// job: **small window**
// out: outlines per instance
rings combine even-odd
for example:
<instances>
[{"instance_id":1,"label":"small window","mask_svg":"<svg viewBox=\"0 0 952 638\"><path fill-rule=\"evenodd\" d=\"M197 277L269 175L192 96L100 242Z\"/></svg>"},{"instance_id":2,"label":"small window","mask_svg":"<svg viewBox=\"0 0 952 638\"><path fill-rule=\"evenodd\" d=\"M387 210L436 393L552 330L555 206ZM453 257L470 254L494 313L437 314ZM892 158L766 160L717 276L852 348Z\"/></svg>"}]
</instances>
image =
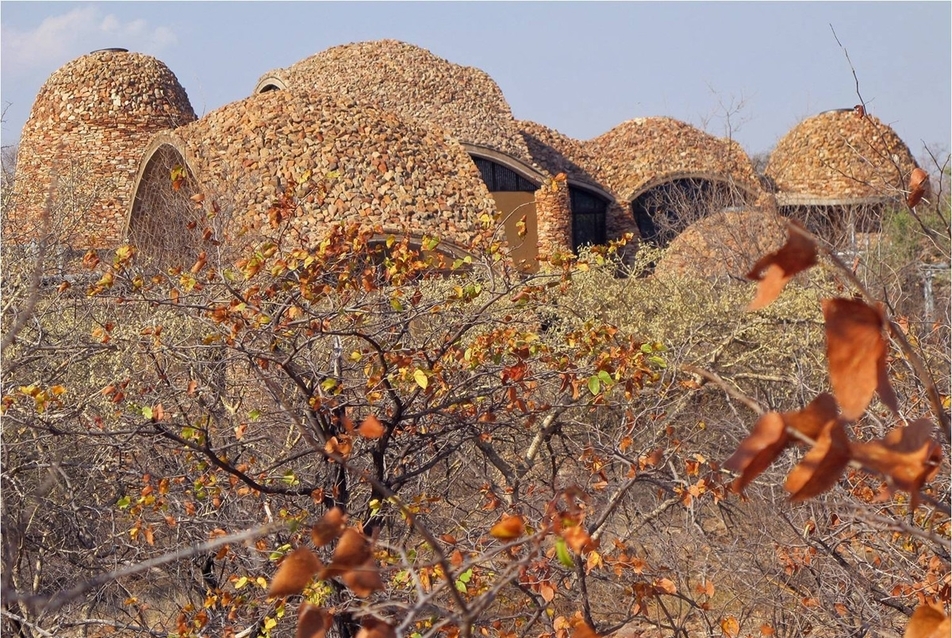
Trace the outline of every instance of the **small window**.
<instances>
[{"instance_id":1,"label":"small window","mask_svg":"<svg viewBox=\"0 0 952 638\"><path fill-rule=\"evenodd\" d=\"M606 215L609 201L591 192L570 185L569 191L572 216L572 226L573 250L577 252L580 247L587 245L600 245L606 243L607 238L606 225Z\"/></svg>"},{"instance_id":2,"label":"small window","mask_svg":"<svg viewBox=\"0 0 952 638\"><path fill-rule=\"evenodd\" d=\"M478 157L471 157L480 171L483 180L490 192L534 192L539 187L509 168L487 159Z\"/></svg>"}]
</instances>

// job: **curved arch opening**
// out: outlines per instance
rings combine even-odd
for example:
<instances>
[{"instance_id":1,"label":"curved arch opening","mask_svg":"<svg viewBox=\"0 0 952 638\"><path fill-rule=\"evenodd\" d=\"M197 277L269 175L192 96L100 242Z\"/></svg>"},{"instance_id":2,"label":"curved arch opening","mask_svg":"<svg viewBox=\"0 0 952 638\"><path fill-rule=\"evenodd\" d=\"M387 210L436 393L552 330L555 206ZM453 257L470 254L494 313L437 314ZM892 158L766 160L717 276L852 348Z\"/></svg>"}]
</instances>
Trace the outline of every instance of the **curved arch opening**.
<instances>
[{"instance_id":1,"label":"curved arch opening","mask_svg":"<svg viewBox=\"0 0 952 638\"><path fill-rule=\"evenodd\" d=\"M643 191L631 200L631 212L637 224L643 241L647 241L659 246L665 246L692 223L725 209L753 204L748 194L725 180L706 177L681 177L662 182Z\"/></svg>"},{"instance_id":2,"label":"curved arch opening","mask_svg":"<svg viewBox=\"0 0 952 638\"><path fill-rule=\"evenodd\" d=\"M148 158L137 182L128 224L127 234L129 242L136 246L142 259L148 262L165 265L177 264L186 265L194 262L198 255L204 216L190 199L197 191L197 183L180 152L170 144L160 144Z\"/></svg>"},{"instance_id":3,"label":"curved arch opening","mask_svg":"<svg viewBox=\"0 0 952 638\"><path fill-rule=\"evenodd\" d=\"M607 242L607 212L610 202L600 195L590 190L571 185L569 187L570 203L572 215L572 237L573 251L577 253L582 246L589 245L601 245Z\"/></svg>"}]
</instances>

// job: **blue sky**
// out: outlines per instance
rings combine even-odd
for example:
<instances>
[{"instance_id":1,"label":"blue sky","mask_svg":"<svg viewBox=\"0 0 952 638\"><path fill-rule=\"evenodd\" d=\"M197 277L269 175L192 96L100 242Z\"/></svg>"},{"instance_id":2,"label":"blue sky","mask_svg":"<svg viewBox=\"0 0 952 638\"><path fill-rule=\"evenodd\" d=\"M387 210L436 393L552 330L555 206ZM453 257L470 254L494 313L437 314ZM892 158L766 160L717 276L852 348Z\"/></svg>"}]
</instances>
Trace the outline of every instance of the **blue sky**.
<instances>
[{"instance_id":1,"label":"blue sky","mask_svg":"<svg viewBox=\"0 0 952 638\"><path fill-rule=\"evenodd\" d=\"M533 120L585 140L635 116L669 115L723 136L729 130L750 154L767 151L799 120L824 110L852 106L859 101L850 67L831 30L831 24L853 62L869 111L894 127L918 158L925 143L947 151L952 137L952 2L714 3L547 3L474 3L134 2L96 3L0 2L0 98L7 109L2 126L2 144L16 143L37 92L47 77L66 62L94 49L119 46L159 57L178 76L199 115L249 95L260 75L330 47L356 41L391 38L419 45L452 62L482 68L498 82L517 118Z\"/></svg>"}]
</instances>

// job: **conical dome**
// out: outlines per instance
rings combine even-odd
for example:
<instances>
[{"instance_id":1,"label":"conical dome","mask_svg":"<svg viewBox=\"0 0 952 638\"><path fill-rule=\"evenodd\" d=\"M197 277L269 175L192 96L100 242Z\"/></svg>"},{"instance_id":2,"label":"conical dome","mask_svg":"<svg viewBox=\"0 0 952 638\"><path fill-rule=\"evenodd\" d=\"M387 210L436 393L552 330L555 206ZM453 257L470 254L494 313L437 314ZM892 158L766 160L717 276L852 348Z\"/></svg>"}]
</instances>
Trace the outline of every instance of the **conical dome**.
<instances>
[{"instance_id":1,"label":"conical dome","mask_svg":"<svg viewBox=\"0 0 952 638\"><path fill-rule=\"evenodd\" d=\"M166 65L151 56L118 49L108 49L93 52L68 63L52 74L40 90L22 134L18 155L15 210L5 229L6 240L29 241L35 237L44 209L49 206L51 228L58 240L78 248L111 246L119 243L139 160L152 135L159 130L173 128L195 120L195 115L184 89Z\"/></svg>"}]
</instances>

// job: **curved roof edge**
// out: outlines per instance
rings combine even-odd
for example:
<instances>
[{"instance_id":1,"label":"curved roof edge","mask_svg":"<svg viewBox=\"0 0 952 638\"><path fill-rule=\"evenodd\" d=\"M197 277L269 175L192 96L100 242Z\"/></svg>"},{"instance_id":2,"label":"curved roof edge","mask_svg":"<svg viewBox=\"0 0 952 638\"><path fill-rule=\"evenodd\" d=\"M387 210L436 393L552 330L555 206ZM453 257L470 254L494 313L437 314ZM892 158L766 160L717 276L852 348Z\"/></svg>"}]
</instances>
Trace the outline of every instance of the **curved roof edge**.
<instances>
[{"instance_id":1,"label":"curved roof edge","mask_svg":"<svg viewBox=\"0 0 952 638\"><path fill-rule=\"evenodd\" d=\"M725 174L698 172L688 172L669 173L644 183L629 197L625 201L629 204L648 191L660 185L681 179L701 179L712 182L724 183L736 188L751 199L751 206L761 195L752 187L732 178L730 174Z\"/></svg>"},{"instance_id":2,"label":"curved roof edge","mask_svg":"<svg viewBox=\"0 0 952 638\"><path fill-rule=\"evenodd\" d=\"M268 91L268 87L279 90L288 90L287 84L285 79L271 72L271 73L266 74L259 79L253 91L253 95Z\"/></svg>"},{"instance_id":3,"label":"curved roof edge","mask_svg":"<svg viewBox=\"0 0 952 638\"><path fill-rule=\"evenodd\" d=\"M124 219L122 229L122 237L128 237L130 223L136 200L144 174L156 153L164 146L171 146L183 160L190 175L201 184L200 176L194 169L195 163L193 158L189 156L184 140L172 130L163 130L154 134L145 148L142 152L132 184L129 201L124 212Z\"/></svg>"}]
</instances>

